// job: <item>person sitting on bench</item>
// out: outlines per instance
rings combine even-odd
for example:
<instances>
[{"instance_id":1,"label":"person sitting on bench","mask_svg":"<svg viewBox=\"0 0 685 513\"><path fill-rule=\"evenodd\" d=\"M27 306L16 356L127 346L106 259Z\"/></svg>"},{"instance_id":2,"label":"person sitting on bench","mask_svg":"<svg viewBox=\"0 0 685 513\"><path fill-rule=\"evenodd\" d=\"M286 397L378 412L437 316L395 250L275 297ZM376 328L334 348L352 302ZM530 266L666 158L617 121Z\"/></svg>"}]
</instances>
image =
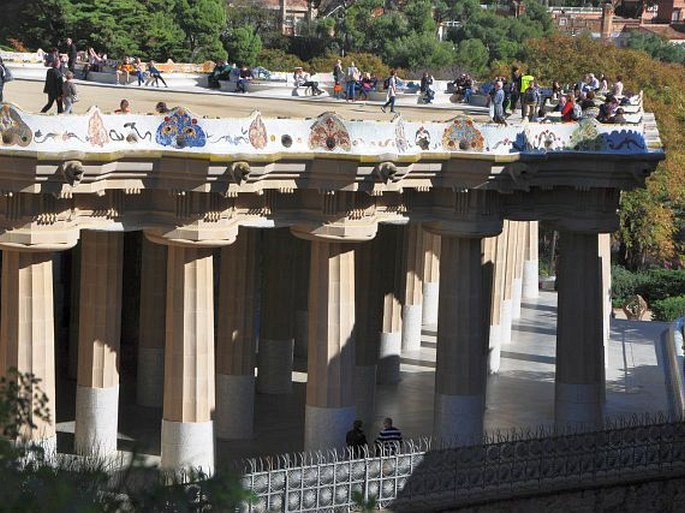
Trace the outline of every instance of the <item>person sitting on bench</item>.
<instances>
[{"instance_id":1,"label":"person sitting on bench","mask_svg":"<svg viewBox=\"0 0 685 513\"><path fill-rule=\"evenodd\" d=\"M306 88L310 88L311 94L318 96L324 92L318 88L318 82L311 80L309 73L305 72L302 67L297 67L294 74L294 81L296 88L302 86Z\"/></svg>"}]
</instances>

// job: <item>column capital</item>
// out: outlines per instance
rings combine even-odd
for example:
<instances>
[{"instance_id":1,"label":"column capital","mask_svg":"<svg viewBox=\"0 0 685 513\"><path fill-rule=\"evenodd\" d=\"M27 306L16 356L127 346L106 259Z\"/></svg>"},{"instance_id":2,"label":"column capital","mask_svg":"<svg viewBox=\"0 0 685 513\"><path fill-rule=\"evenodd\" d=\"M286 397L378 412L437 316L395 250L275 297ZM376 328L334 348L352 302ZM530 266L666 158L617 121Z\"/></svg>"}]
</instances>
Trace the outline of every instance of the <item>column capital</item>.
<instances>
[{"instance_id":1,"label":"column capital","mask_svg":"<svg viewBox=\"0 0 685 513\"><path fill-rule=\"evenodd\" d=\"M442 236L466 238L481 238L494 236L500 233L502 229L503 215L501 195L495 190L466 189L452 191L435 197L435 206L432 210L431 221L423 223L423 227L428 231Z\"/></svg>"},{"instance_id":2,"label":"column capital","mask_svg":"<svg viewBox=\"0 0 685 513\"><path fill-rule=\"evenodd\" d=\"M58 229L54 227L44 227L35 223L31 223L20 228L7 230L0 234L0 250L6 250L20 252L46 252L63 251L71 249L78 243L79 237L79 230L76 228L70 228Z\"/></svg>"},{"instance_id":3,"label":"column capital","mask_svg":"<svg viewBox=\"0 0 685 513\"><path fill-rule=\"evenodd\" d=\"M151 242L167 246L171 246L197 248L214 248L226 246L234 243L237 237L239 226L236 224L225 228L220 231L212 230L204 230L198 225L179 227L171 230L167 230L162 228L149 228L144 230L145 237Z\"/></svg>"}]
</instances>

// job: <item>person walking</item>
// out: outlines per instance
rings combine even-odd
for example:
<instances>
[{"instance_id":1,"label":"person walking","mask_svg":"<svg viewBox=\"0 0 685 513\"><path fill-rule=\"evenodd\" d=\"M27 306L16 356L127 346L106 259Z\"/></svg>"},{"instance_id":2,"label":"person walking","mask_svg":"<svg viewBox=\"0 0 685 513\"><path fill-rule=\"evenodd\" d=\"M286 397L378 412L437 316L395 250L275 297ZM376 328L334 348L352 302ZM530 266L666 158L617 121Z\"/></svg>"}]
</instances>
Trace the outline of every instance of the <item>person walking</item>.
<instances>
[{"instance_id":1,"label":"person walking","mask_svg":"<svg viewBox=\"0 0 685 513\"><path fill-rule=\"evenodd\" d=\"M386 417L383 422L383 428L376 439L375 443L377 452L386 455L396 454L399 450L400 444L402 441L402 435L400 430L394 426L392 418Z\"/></svg>"},{"instance_id":2,"label":"person walking","mask_svg":"<svg viewBox=\"0 0 685 513\"><path fill-rule=\"evenodd\" d=\"M387 91L385 104L381 108L382 112L386 113L386 109L389 105L390 109L390 112L394 113L396 111L394 110L397 90L397 82L396 73L394 69L390 71L390 76L386 80L385 84Z\"/></svg>"},{"instance_id":3,"label":"person walking","mask_svg":"<svg viewBox=\"0 0 685 513\"><path fill-rule=\"evenodd\" d=\"M78 100L76 87L73 81L74 73L71 71L67 71L66 75L66 79L63 83L62 94L64 105L64 113L67 114L72 113L73 108L73 104Z\"/></svg>"},{"instance_id":4,"label":"person walking","mask_svg":"<svg viewBox=\"0 0 685 513\"><path fill-rule=\"evenodd\" d=\"M354 457L362 457L367 446L367 441L366 436L362 429L362 420L355 420L352 429L346 433L346 443L351 452Z\"/></svg>"},{"instance_id":5,"label":"person walking","mask_svg":"<svg viewBox=\"0 0 685 513\"><path fill-rule=\"evenodd\" d=\"M41 109L41 113L45 113L52 108L53 103L57 102L57 110L58 114L63 112L62 93L63 95L63 77L60 68L61 63L58 58L52 61L51 65L46 74L44 89L44 93L48 95L48 100L45 106Z\"/></svg>"},{"instance_id":6,"label":"person walking","mask_svg":"<svg viewBox=\"0 0 685 513\"><path fill-rule=\"evenodd\" d=\"M66 51L68 58L68 70L74 73L75 71L75 67L77 59L78 52L76 44L73 41L71 37L66 37Z\"/></svg>"}]
</instances>

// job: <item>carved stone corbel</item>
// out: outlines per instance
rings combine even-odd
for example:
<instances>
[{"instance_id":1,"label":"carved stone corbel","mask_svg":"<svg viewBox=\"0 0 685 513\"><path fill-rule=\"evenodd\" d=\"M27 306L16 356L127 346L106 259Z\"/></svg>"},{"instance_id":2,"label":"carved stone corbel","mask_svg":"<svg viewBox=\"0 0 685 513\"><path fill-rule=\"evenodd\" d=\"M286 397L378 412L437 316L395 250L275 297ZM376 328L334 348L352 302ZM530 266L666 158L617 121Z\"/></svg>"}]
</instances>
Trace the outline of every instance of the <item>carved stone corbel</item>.
<instances>
[{"instance_id":1,"label":"carved stone corbel","mask_svg":"<svg viewBox=\"0 0 685 513\"><path fill-rule=\"evenodd\" d=\"M78 185L82 180L85 173L85 170L81 161L75 160L68 161L65 161L59 166L58 171L64 181L72 187Z\"/></svg>"},{"instance_id":2,"label":"carved stone corbel","mask_svg":"<svg viewBox=\"0 0 685 513\"><path fill-rule=\"evenodd\" d=\"M244 161L238 161L233 163L229 166L227 170L228 174L234 183L240 185L248 179L251 169L249 163Z\"/></svg>"},{"instance_id":3,"label":"carved stone corbel","mask_svg":"<svg viewBox=\"0 0 685 513\"><path fill-rule=\"evenodd\" d=\"M375 167L373 172L375 177L381 182L388 184L395 181L399 181L402 177L397 175L399 175L399 171L396 165L392 162L388 161L385 161L380 163Z\"/></svg>"}]
</instances>

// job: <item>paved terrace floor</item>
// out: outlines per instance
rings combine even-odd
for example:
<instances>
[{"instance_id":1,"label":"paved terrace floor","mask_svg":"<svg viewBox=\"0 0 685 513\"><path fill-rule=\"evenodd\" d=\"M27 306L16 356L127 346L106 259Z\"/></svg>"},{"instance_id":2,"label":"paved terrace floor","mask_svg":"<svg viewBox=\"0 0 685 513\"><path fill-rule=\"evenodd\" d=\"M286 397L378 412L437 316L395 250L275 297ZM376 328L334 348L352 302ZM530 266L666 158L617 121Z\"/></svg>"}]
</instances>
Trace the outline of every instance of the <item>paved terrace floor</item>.
<instances>
[{"instance_id":1,"label":"paved terrace floor","mask_svg":"<svg viewBox=\"0 0 685 513\"><path fill-rule=\"evenodd\" d=\"M489 377L485 427L490 431L553 425L557 293L542 291L537 300L523 300L521 319L514 323L512 343L503 347L501 372ZM664 411L669 409L663 370L657 358L657 344L668 324L612 319L611 340L608 349L606 415L610 417ZM430 435L432 427L436 333L434 328L424 330L421 350L402 357L400 384L378 386L377 413L374 425L365 427L370 439L374 438L384 416L392 416L407 439ZM278 454L303 450L303 438L306 370L305 362L296 360L295 365L293 393L283 396L256 395L255 437L250 440L218 442L218 463L249 456ZM152 462L158 461L160 442L161 410L135 406L135 379L122 379L120 406L119 437L119 450L139 450ZM70 452L73 446L75 382L60 382L58 386L58 447L61 452Z\"/></svg>"}]
</instances>

